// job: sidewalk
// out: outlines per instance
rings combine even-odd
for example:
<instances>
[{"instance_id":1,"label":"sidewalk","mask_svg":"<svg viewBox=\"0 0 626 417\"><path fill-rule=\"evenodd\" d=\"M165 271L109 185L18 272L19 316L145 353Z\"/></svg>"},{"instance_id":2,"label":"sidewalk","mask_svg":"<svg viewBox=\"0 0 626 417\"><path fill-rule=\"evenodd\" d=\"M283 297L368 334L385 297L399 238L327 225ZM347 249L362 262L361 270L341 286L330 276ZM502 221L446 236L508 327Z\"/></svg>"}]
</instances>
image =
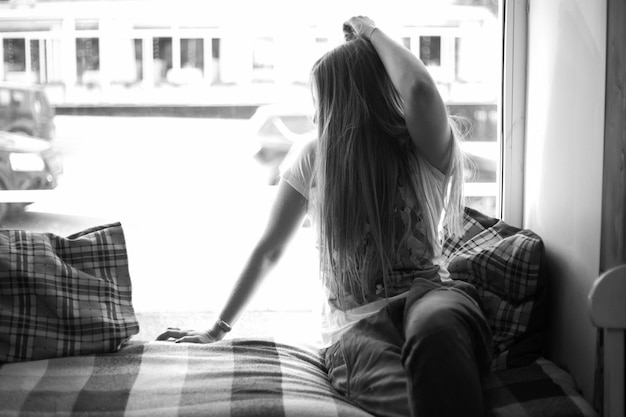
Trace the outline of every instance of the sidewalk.
<instances>
[{"instance_id":1,"label":"sidewalk","mask_svg":"<svg viewBox=\"0 0 626 417\"><path fill-rule=\"evenodd\" d=\"M182 86L166 85L147 87L143 85L99 87L79 87L67 88L63 86L49 86L45 88L51 103L59 115L138 116L152 116L231 118L248 119L260 105L274 103L310 103L312 99L309 88L303 85L250 84L246 85L209 85L201 83Z\"/></svg>"},{"instance_id":2,"label":"sidewalk","mask_svg":"<svg viewBox=\"0 0 626 417\"><path fill-rule=\"evenodd\" d=\"M156 104L152 105L104 104L69 104L55 106L55 111L57 115L81 116L110 116L133 117L177 117L200 118L241 119L249 119L254 113L259 105L219 105L215 104L209 105L184 105Z\"/></svg>"}]
</instances>

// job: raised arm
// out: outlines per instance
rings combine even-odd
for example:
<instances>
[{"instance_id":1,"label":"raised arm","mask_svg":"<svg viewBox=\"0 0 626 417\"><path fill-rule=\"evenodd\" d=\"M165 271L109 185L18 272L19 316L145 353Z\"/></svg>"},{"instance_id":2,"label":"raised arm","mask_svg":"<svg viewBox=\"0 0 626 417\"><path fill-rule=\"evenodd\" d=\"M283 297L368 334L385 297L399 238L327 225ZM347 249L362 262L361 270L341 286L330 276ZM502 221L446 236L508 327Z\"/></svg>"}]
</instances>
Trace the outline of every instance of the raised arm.
<instances>
[{"instance_id":1,"label":"raised arm","mask_svg":"<svg viewBox=\"0 0 626 417\"><path fill-rule=\"evenodd\" d=\"M366 17L359 16L350 18L343 26L348 36L359 36L369 39L378 53L393 84L404 101L405 111L405 118L410 135L417 148L430 163L444 173L448 170L448 159L450 142L452 138L446 107L438 91L436 84L425 65L411 51L390 37L374 24L372 20Z\"/></svg>"},{"instance_id":2,"label":"raised arm","mask_svg":"<svg viewBox=\"0 0 626 417\"><path fill-rule=\"evenodd\" d=\"M290 239L302 224L306 208L306 199L287 182L281 181L278 187L277 195L272 207L268 223L265 230L252 251L221 312L212 328L203 331L185 330L170 328L165 332L158 336L157 340L168 340L172 338L179 342L208 343L220 340L224 337L229 326L233 325L243 312L246 305L263 279L280 258Z\"/></svg>"}]
</instances>

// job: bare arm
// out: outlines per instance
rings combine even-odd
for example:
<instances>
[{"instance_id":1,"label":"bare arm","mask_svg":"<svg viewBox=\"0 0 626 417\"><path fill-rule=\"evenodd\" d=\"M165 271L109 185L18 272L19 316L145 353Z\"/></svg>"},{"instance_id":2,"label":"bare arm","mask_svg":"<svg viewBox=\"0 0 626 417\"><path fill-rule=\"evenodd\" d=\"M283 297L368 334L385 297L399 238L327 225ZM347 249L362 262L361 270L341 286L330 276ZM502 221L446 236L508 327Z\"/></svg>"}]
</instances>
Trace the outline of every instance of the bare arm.
<instances>
[{"instance_id":1,"label":"bare arm","mask_svg":"<svg viewBox=\"0 0 626 417\"><path fill-rule=\"evenodd\" d=\"M423 156L435 167L443 172L447 172L450 141L452 137L446 107L437 89L436 84L425 65L409 50L376 27L373 21L366 17L352 17L344 26L352 29L356 35L369 39L379 55L392 82L402 98L405 106L405 118L409 132L414 143Z\"/></svg>"},{"instance_id":2,"label":"bare arm","mask_svg":"<svg viewBox=\"0 0 626 417\"><path fill-rule=\"evenodd\" d=\"M273 204L268 223L265 230L249 257L231 293L218 318L229 324L233 325L243 312L246 305L266 275L279 260L290 239L302 224L306 208L306 201L304 197L286 182L280 181L277 195ZM216 323L212 328L206 331L183 330L170 328L156 339L165 340L172 338L179 342L207 343L222 339L226 332Z\"/></svg>"}]
</instances>

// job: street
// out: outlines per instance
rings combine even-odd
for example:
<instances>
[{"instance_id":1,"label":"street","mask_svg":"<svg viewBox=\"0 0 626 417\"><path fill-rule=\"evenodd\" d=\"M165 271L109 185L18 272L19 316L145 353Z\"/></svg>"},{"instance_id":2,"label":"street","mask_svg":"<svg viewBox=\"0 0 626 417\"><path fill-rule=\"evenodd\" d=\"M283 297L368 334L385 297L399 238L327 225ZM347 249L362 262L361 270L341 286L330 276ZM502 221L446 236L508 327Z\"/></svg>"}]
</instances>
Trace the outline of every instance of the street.
<instances>
[{"instance_id":1,"label":"street","mask_svg":"<svg viewBox=\"0 0 626 417\"><path fill-rule=\"evenodd\" d=\"M266 184L266 171L252 159L252 141L244 134L245 120L147 117L57 116L55 145L62 154L65 172L56 191L28 207L24 214L7 218L4 227L50 232L65 236L91 226L119 221L123 225L127 242L135 308L139 311L195 311L219 309L257 238L263 230L275 189ZM312 244L311 229L305 227L295 237L290 249L250 307L261 310L282 309L301 310L315 304L316 298L303 303L298 293L315 294L317 262Z\"/></svg>"}]
</instances>

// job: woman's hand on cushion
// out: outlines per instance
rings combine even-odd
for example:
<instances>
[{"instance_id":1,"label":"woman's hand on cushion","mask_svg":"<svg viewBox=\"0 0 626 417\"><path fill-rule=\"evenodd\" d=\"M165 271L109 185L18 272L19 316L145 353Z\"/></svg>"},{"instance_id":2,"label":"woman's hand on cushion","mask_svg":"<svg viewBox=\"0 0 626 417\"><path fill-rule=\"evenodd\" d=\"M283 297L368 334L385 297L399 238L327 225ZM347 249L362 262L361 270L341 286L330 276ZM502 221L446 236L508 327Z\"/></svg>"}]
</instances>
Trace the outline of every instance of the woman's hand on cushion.
<instances>
[{"instance_id":1,"label":"woman's hand on cushion","mask_svg":"<svg viewBox=\"0 0 626 417\"><path fill-rule=\"evenodd\" d=\"M178 343L212 343L221 340L224 334L215 334L210 330L203 331L189 330L182 330L178 328L168 328L165 332L159 335L156 340L163 341L172 341Z\"/></svg>"}]
</instances>

